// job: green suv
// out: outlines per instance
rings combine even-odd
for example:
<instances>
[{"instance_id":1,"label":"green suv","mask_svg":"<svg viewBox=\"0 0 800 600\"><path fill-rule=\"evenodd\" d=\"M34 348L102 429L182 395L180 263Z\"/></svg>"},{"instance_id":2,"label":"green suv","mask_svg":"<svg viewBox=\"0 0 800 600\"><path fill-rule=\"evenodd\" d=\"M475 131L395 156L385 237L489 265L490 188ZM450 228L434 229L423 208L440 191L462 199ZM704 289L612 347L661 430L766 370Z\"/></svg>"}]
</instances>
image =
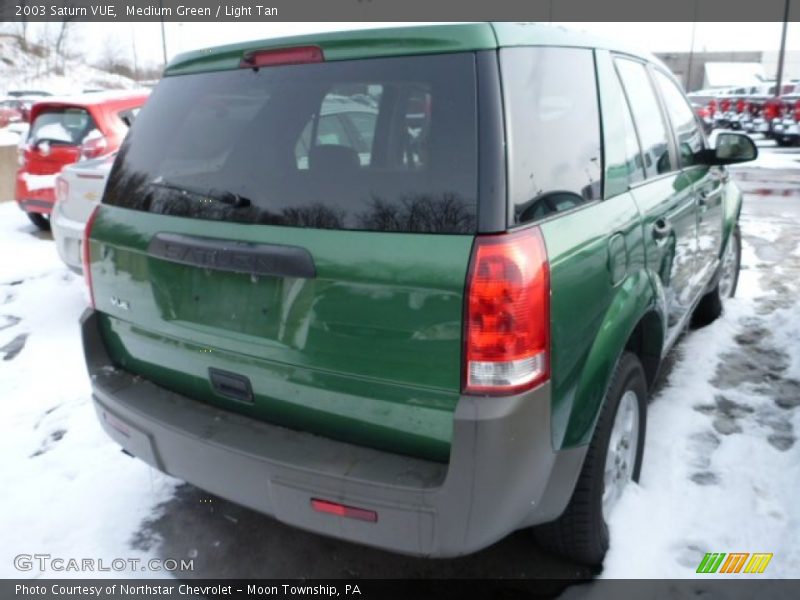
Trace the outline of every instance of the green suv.
<instances>
[{"instance_id":1,"label":"green suv","mask_svg":"<svg viewBox=\"0 0 800 600\"><path fill-rule=\"evenodd\" d=\"M337 33L254 42L183 54L172 61L119 151L101 203L87 225L82 251L93 305L82 318L84 346L100 423L127 452L171 475L300 528L372 546L419 556L455 556L479 550L518 529L532 527L540 542L554 551L588 564L601 561L608 545L607 519L626 484L640 475L648 394L665 354L690 321L708 322L720 314L723 300L736 291L741 196L722 165L754 158L757 150L747 136L723 133L712 149L674 77L653 58L566 30L534 25L479 23Z\"/></svg>"}]
</instances>

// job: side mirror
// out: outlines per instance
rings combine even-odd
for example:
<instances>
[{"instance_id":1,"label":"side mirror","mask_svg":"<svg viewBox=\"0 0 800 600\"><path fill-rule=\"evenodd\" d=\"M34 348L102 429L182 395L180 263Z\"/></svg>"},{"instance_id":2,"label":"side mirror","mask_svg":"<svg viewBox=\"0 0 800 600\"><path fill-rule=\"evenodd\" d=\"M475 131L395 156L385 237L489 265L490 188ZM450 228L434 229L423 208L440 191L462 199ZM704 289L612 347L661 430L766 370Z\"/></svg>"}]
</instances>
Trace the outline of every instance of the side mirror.
<instances>
[{"instance_id":1,"label":"side mirror","mask_svg":"<svg viewBox=\"0 0 800 600\"><path fill-rule=\"evenodd\" d=\"M754 142L748 135L740 133L727 131L720 131L712 134L710 142L713 149L704 151L701 162L712 166L719 165L735 164L755 160L758 155L758 150Z\"/></svg>"}]
</instances>

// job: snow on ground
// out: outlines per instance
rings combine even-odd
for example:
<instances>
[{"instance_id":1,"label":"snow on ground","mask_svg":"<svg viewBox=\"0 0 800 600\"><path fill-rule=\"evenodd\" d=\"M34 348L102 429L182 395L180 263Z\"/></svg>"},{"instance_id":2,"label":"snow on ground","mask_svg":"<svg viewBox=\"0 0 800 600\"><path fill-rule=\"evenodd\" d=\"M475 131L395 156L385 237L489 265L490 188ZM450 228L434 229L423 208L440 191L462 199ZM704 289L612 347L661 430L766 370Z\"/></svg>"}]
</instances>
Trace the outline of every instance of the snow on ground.
<instances>
[{"instance_id":1,"label":"snow on ground","mask_svg":"<svg viewBox=\"0 0 800 600\"><path fill-rule=\"evenodd\" d=\"M55 181L58 174L42 175L34 175L24 171L22 178L25 182L28 190L31 191L46 189L55 187Z\"/></svg>"},{"instance_id":2,"label":"snow on ground","mask_svg":"<svg viewBox=\"0 0 800 600\"><path fill-rule=\"evenodd\" d=\"M21 50L15 37L0 34L0 97L9 91L20 89L44 90L56 94L69 94L78 93L85 89L129 89L137 86L132 79L104 71L87 65L82 58L65 59L59 66L53 58L49 60Z\"/></svg>"},{"instance_id":3,"label":"snow on ground","mask_svg":"<svg viewBox=\"0 0 800 600\"><path fill-rule=\"evenodd\" d=\"M745 168L780 169L797 169L800 165L800 156L792 153L764 152L763 149L756 160L745 164Z\"/></svg>"},{"instance_id":4,"label":"snow on ground","mask_svg":"<svg viewBox=\"0 0 800 600\"><path fill-rule=\"evenodd\" d=\"M743 264L737 297L726 305L724 317L708 327L687 334L675 350L676 363L649 406L645 459L639 484L626 491L611 520L611 548L604 563L603 578L669 578L696 577L696 569L706 552L774 552L768 571L770 577L796 577L800 571L800 502L796 499L800 484L800 447L796 438L800 425L800 286L800 228L797 217L750 215L746 203L741 225L744 237Z\"/></svg>"},{"instance_id":5,"label":"snow on ground","mask_svg":"<svg viewBox=\"0 0 800 600\"><path fill-rule=\"evenodd\" d=\"M39 234L13 202L0 203L0 391L0 456L0 479L4 491L0 496L0 577L39 576L37 572L19 573L13 568L13 557L20 553L46 553L58 558L149 558L151 553L131 546L133 538L142 521L157 512L156 506L172 496L175 481L124 455L99 427L91 404L89 382L84 363L77 319L87 305L83 279L69 272L60 261L50 236ZM52 575L76 576L80 573L61 572Z\"/></svg>"}]
</instances>

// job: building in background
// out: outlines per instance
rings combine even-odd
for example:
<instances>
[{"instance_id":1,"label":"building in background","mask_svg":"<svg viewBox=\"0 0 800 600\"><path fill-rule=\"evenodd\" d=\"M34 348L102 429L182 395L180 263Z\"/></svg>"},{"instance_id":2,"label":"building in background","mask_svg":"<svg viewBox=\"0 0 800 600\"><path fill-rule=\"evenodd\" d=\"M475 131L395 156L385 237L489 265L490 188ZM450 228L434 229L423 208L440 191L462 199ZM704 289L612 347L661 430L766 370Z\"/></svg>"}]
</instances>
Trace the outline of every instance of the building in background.
<instances>
[{"instance_id":1,"label":"building in background","mask_svg":"<svg viewBox=\"0 0 800 600\"><path fill-rule=\"evenodd\" d=\"M673 72L683 84L687 92L710 88L752 85L762 80L774 80L777 72L778 51L724 51L722 52L695 52L690 56L690 52L664 52L656 54ZM786 51L783 77L787 81L800 78L800 51Z\"/></svg>"}]
</instances>

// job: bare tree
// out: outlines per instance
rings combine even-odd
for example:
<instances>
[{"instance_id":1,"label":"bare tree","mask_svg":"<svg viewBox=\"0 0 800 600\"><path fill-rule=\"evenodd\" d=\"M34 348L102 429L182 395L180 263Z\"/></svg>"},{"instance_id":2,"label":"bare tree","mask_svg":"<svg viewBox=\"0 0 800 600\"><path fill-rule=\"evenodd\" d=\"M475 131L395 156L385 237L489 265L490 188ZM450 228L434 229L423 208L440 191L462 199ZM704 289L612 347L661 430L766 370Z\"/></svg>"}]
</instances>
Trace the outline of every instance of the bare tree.
<instances>
[{"instance_id":1,"label":"bare tree","mask_svg":"<svg viewBox=\"0 0 800 600\"><path fill-rule=\"evenodd\" d=\"M105 71L131 78L134 78L134 71L128 58L126 53L123 49L121 44L119 38L109 34L105 39L103 47L101 51L97 66Z\"/></svg>"},{"instance_id":2,"label":"bare tree","mask_svg":"<svg viewBox=\"0 0 800 600\"><path fill-rule=\"evenodd\" d=\"M28 0L19 0L19 4L22 9L22 19L20 22L20 32L19 34L20 46L22 50L27 52L28 48L28 21L25 15L25 9L28 4Z\"/></svg>"},{"instance_id":3,"label":"bare tree","mask_svg":"<svg viewBox=\"0 0 800 600\"><path fill-rule=\"evenodd\" d=\"M74 17L66 18L60 25L56 38L54 50L58 56L61 56L66 44L68 36L68 32L71 30L70 25Z\"/></svg>"},{"instance_id":4,"label":"bare tree","mask_svg":"<svg viewBox=\"0 0 800 600\"><path fill-rule=\"evenodd\" d=\"M122 50L118 38L112 35L107 35L104 41L99 57L98 66L104 70L110 71L122 61Z\"/></svg>"}]
</instances>

